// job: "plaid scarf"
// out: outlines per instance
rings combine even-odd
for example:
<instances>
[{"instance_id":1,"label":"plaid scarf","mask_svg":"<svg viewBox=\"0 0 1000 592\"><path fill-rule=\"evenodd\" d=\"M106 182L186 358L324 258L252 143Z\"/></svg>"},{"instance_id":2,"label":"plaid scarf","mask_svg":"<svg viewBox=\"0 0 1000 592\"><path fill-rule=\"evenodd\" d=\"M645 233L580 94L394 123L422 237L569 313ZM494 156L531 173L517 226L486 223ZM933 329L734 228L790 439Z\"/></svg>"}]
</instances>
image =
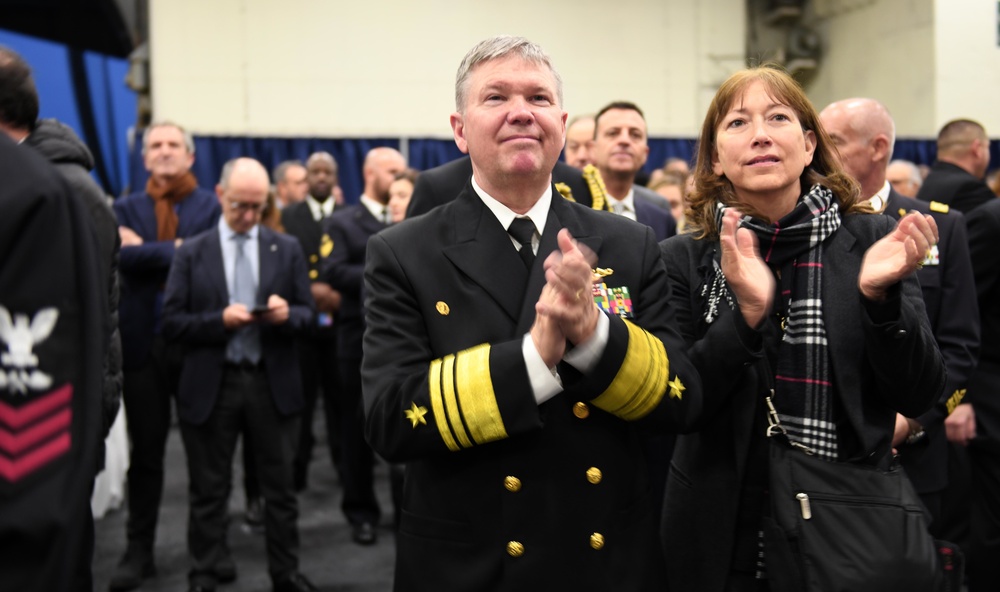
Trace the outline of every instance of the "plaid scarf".
<instances>
[{"instance_id":1,"label":"plaid scarf","mask_svg":"<svg viewBox=\"0 0 1000 592\"><path fill-rule=\"evenodd\" d=\"M756 234L762 257L775 274L778 281L778 293L774 308L783 328L783 337L778 349L774 404L790 439L814 450L817 455L829 459L837 459L837 435L834 420L832 375L823 316L822 289L822 243L840 227L841 221L838 205L831 190L816 184L799 201L793 210L779 221L769 224L747 216L740 223ZM720 206L718 210L719 228L725 208Z\"/></svg>"}]
</instances>

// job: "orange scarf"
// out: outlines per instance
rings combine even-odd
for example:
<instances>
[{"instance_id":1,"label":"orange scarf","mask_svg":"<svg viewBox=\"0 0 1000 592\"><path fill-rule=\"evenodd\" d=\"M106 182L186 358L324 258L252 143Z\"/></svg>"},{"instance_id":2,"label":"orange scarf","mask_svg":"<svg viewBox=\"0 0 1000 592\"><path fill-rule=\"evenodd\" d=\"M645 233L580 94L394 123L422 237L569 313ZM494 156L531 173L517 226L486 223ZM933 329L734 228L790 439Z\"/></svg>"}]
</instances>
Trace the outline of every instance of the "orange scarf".
<instances>
[{"instance_id":1,"label":"orange scarf","mask_svg":"<svg viewBox=\"0 0 1000 592\"><path fill-rule=\"evenodd\" d=\"M179 221L174 207L190 194L197 186L197 181L192 173L188 172L163 185L154 184L152 176L147 180L146 191L153 199L155 206L155 214L157 222L157 237L158 241L175 240Z\"/></svg>"}]
</instances>

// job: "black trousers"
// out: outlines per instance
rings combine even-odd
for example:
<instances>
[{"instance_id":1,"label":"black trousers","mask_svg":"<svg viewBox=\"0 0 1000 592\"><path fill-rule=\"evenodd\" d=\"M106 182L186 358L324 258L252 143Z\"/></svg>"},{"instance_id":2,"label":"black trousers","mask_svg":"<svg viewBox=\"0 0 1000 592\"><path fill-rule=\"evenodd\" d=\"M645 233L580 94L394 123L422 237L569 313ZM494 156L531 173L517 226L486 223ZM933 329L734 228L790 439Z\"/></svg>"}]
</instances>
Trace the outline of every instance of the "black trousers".
<instances>
[{"instance_id":1,"label":"black trousers","mask_svg":"<svg viewBox=\"0 0 1000 592\"><path fill-rule=\"evenodd\" d=\"M310 338L299 340L300 363L302 368L302 381L305 404L302 415L302 424L295 457L295 480L304 486L307 482L308 470L315 441L312 427L318 396L322 394L324 416L327 432L327 441L334 469L340 471L340 447L338 436L340 417L338 396L339 382L337 369L335 340L331 338L317 339Z\"/></svg>"},{"instance_id":2,"label":"black trousers","mask_svg":"<svg viewBox=\"0 0 1000 592\"><path fill-rule=\"evenodd\" d=\"M127 504L128 508L127 535L129 549L152 556L164 480L164 464L166 444L171 421L171 399L175 389L179 366L175 350L166 346L162 338L155 337L147 362L140 368L125 370L123 374L123 398L128 431L131 442L130 463L127 476Z\"/></svg>"},{"instance_id":3,"label":"black trousers","mask_svg":"<svg viewBox=\"0 0 1000 592\"><path fill-rule=\"evenodd\" d=\"M237 439L242 431L245 445L252 446L258 481L264 501L264 522L269 572L273 581L282 581L298 571L298 504L293 488L292 467L300 420L298 415L286 417L280 415L275 407L264 371L260 369L244 369L227 366L215 407L205 423L196 425L181 421L180 427L188 461L190 502L187 545L194 564L189 575L190 583L215 588L215 565L227 555L226 539L228 501L232 486L232 463Z\"/></svg>"},{"instance_id":4,"label":"black trousers","mask_svg":"<svg viewBox=\"0 0 1000 592\"><path fill-rule=\"evenodd\" d=\"M340 409L341 415L339 440L341 449L341 479L343 487L342 511L351 524L365 522L378 523L381 513L374 489L374 453L364 437L364 422L361 386L360 359L341 358L337 361L341 380L340 399Z\"/></svg>"}]
</instances>

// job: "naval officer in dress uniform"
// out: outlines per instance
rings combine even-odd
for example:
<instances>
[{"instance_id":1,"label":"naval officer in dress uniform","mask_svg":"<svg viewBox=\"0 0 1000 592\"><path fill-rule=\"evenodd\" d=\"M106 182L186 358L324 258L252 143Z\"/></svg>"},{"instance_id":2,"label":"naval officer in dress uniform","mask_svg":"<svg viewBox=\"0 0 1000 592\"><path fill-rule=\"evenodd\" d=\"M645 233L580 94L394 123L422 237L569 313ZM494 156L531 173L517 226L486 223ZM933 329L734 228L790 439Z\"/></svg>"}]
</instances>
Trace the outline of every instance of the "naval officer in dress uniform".
<instances>
[{"instance_id":1,"label":"naval officer in dress uniform","mask_svg":"<svg viewBox=\"0 0 1000 592\"><path fill-rule=\"evenodd\" d=\"M473 174L456 198L424 215L393 226L372 237L368 245L365 278L367 319L362 370L367 439L389 461L408 462L396 561L395 590L514 590L569 589L662 590L664 573L654 509L662 500L652 498L639 432L690 428L703 406L702 381L687 359L669 307L666 274L652 231L632 221L561 199L549 176L564 144L566 119L560 79L542 48L522 38L499 37L480 42L462 61L456 80L456 108L450 119L458 148L470 154Z\"/></svg>"}]
</instances>

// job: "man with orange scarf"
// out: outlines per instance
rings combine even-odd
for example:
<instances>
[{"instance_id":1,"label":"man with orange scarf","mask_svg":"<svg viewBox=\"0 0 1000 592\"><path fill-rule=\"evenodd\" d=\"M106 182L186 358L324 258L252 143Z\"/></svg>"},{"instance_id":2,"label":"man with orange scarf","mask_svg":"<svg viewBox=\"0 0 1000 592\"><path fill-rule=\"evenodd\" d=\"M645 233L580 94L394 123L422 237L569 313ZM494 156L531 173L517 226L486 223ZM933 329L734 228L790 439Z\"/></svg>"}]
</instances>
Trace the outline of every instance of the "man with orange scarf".
<instances>
[{"instance_id":1,"label":"man with orange scarf","mask_svg":"<svg viewBox=\"0 0 1000 592\"><path fill-rule=\"evenodd\" d=\"M190 169L194 161L194 145L190 134L173 122L152 123L143 136L144 165L151 175L145 189L118 200L114 205L122 241L120 319L123 351L125 413L132 445L128 482L127 550L109 583L112 591L130 590L138 587L143 579L154 574L153 548L164 477L164 456L171 416L170 396L174 392L179 366L176 353L166 347L160 333L163 291L175 250L185 239L215 227L222 210L213 192L200 188ZM232 580L233 574L219 574L219 581Z\"/></svg>"}]
</instances>

